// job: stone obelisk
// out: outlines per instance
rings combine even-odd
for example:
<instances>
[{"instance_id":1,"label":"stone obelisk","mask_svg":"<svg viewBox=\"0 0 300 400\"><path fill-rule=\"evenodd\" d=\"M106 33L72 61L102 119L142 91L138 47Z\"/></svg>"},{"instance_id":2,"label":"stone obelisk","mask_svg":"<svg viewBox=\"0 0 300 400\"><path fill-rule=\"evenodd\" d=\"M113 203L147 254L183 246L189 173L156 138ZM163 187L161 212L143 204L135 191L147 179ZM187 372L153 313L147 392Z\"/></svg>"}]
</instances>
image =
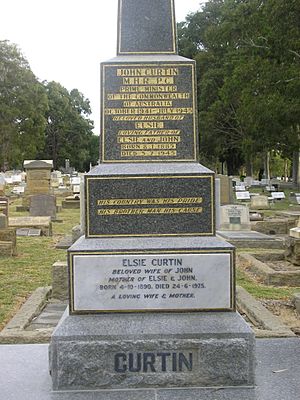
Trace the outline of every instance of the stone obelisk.
<instances>
[{"instance_id":1,"label":"stone obelisk","mask_svg":"<svg viewBox=\"0 0 300 400\"><path fill-rule=\"evenodd\" d=\"M85 176L85 234L68 251L70 278L70 306L52 337L50 348L50 364L54 390L70 390L91 391L105 389L119 392L114 394L116 399L127 399L125 389L140 389L139 398L145 398L148 388L192 387L202 388L239 386L246 389L254 385L254 334L235 309L235 260L234 247L215 236L215 224L214 173L199 163L197 120L195 62L177 55L174 0L119 0L117 57L101 64L101 133L100 164Z\"/></svg>"}]
</instances>

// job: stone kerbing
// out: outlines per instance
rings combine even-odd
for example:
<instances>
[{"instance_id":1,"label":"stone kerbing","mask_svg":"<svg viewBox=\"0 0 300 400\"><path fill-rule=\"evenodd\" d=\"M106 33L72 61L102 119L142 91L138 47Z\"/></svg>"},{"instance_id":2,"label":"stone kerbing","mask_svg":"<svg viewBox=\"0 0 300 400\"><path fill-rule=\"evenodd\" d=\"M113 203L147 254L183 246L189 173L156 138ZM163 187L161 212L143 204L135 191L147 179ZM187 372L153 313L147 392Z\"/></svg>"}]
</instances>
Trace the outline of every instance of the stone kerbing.
<instances>
[{"instance_id":1,"label":"stone kerbing","mask_svg":"<svg viewBox=\"0 0 300 400\"><path fill-rule=\"evenodd\" d=\"M295 335L290 329L281 322L279 318L275 316L269 311L258 301L252 296L242 287L237 287L237 304L239 309L245 313L251 322L262 327L262 329L254 328L256 336L267 337L294 337Z\"/></svg>"},{"instance_id":2,"label":"stone kerbing","mask_svg":"<svg viewBox=\"0 0 300 400\"><path fill-rule=\"evenodd\" d=\"M265 263L257 259L255 254L240 253L237 258L238 263L248 269L250 273L261 279L262 282L267 285L280 286L286 286L288 285L293 286L297 286L300 278L300 270L295 268L295 271L278 271L270 267Z\"/></svg>"},{"instance_id":3,"label":"stone kerbing","mask_svg":"<svg viewBox=\"0 0 300 400\"><path fill-rule=\"evenodd\" d=\"M25 331L26 327L30 324L34 317L38 316L46 303L51 294L52 288L50 287L38 287L11 320L0 333L0 343L37 343L48 342L53 329L51 327L49 330L32 332L33 331Z\"/></svg>"}]
</instances>

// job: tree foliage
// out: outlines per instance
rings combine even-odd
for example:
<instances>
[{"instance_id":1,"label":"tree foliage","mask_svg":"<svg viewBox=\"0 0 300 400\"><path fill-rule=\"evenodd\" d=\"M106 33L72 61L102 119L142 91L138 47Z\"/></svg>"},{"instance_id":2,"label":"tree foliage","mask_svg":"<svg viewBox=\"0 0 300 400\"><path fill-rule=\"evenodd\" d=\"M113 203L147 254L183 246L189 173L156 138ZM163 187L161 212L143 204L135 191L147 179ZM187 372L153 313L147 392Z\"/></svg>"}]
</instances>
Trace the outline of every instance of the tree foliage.
<instances>
[{"instance_id":1,"label":"tree foliage","mask_svg":"<svg viewBox=\"0 0 300 400\"><path fill-rule=\"evenodd\" d=\"M81 171L88 170L91 161L94 165L99 157L95 154L95 146L99 139L92 134L93 125L89 117L91 113L90 102L76 89L69 91L57 82L39 82L31 70L28 62L21 53L17 46L6 41L0 41L0 169L22 167L24 159L48 158L53 159L55 168L59 168L65 165L65 158L70 159L71 165Z\"/></svg>"},{"instance_id":2,"label":"tree foliage","mask_svg":"<svg viewBox=\"0 0 300 400\"><path fill-rule=\"evenodd\" d=\"M299 140L298 136L300 111L300 1L281 2L274 0L210 0L202 10L188 16L185 22L179 24L179 44L180 54L196 60L198 73L198 92L199 118L201 137L201 148L206 157L227 161L229 173L236 173L239 166L254 155L271 150L279 151L285 156L291 156L292 151L299 148Z\"/></svg>"},{"instance_id":3,"label":"tree foliage","mask_svg":"<svg viewBox=\"0 0 300 400\"><path fill-rule=\"evenodd\" d=\"M44 141L44 131L46 123L45 114L47 107L47 97L43 85L40 84L32 72L28 63L21 53L17 46L10 44L6 41L0 41L0 166L4 169L10 166L21 166L24 158L33 158L43 145Z\"/></svg>"},{"instance_id":4,"label":"tree foliage","mask_svg":"<svg viewBox=\"0 0 300 400\"><path fill-rule=\"evenodd\" d=\"M92 130L93 126L91 121L88 118L91 112L89 101L76 89L70 92L57 82L46 82L45 86L49 104L49 108L46 115L47 119L45 148L41 157L51 158L56 169L64 165L66 158L70 159L71 165L81 171L87 169L89 162L96 161L89 159L89 145L93 135Z\"/></svg>"}]
</instances>

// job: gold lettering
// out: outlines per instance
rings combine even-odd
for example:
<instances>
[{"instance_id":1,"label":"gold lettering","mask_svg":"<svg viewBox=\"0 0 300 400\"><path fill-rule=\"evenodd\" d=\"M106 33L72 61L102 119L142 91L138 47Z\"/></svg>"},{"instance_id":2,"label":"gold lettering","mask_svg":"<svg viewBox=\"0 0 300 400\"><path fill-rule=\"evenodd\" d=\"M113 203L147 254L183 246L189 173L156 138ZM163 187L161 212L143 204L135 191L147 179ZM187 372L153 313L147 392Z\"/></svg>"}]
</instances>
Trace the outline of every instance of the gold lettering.
<instances>
[{"instance_id":1,"label":"gold lettering","mask_svg":"<svg viewBox=\"0 0 300 400\"><path fill-rule=\"evenodd\" d=\"M135 124L135 127L138 129L149 129L164 128L164 123L162 122L139 122Z\"/></svg>"},{"instance_id":2,"label":"gold lettering","mask_svg":"<svg viewBox=\"0 0 300 400\"><path fill-rule=\"evenodd\" d=\"M124 76L123 81L123 85L172 85L176 82L174 82L174 77L135 77L125 78Z\"/></svg>"},{"instance_id":3,"label":"gold lettering","mask_svg":"<svg viewBox=\"0 0 300 400\"><path fill-rule=\"evenodd\" d=\"M113 121L178 121L182 120L186 117L185 116L177 115L171 115L147 116L144 115L140 116L114 116L112 117Z\"/></svg>"},{"instance_id":4,"label":"gold lettering","mask_svg":"<svg viewBox=\"0 0 300 400\"><path fill-rule=\"evenodd\" d=\"M105 115L125 114L130 115L136 115L151 114L155 115L160 114L166 115L164 114L193 114L193 109L189 107L184 107L180 108L126 108L128 109L120 108L106 108L105 111Z\"/></svg>"},{"instance_id":5,"label":"gold lettering","mask_svg":"<svg viewBox=\"0 0 300 400\"><path fill-rule=\"evenodd\" d=\"M115 93L117 94L109 93L111 94L107 94L107 100L114 100L118 101L123 100L186 100L190 98L190 93L135 93L131 94L125 93Z\"/></svg>"},{"instance_id":6,"label":"gold lettering","mask_svg":"<svg viewBox=\"0 0 300 400\"><path fill-rule=\"evenodd\" d=\"M146 130L140 129L142 130L119 130L118 133L119 136L138 136L157 135L180 135L181 131L179 130Z\"/></svg>"},{"instance_id":7,"label":"gold lettering","mask_svg":"<svg viewBox=\"0 0 300 400\"><path fill-rule=\"evenodd\" d=\"M122 150L161 150L172 149L176 150L177 146L177 144L172 143L169 143L165 144L122 144L121 147Z\"/></svg>"},{"instance_id":8,"label":"gold lettering","mask_svg":"<svg viewBox=\"0 0 300 400\"><path fill-rule=\"evenodd\" d=\"M148 93L155 92L178 92L177 87L175 84L174 86L170 85L165 85L167 86L121 86L120 88L120 92L123 93L139 93L144 92Z\"/></svg>"},{"instance_id":9,"label":"gold lettering","mask_svg":"<svg viewBox=\"0 0 300 400\"><path fill-rule=\"evenodd\" d=\"M139 208L133 209L135 208L115 209L102 209L97 212L99 216L110 215L128 215L135 214L133 215L144 214L198 214L203 212L203 211L202 207L182 207L180 208Z\"/></svg>"},{"instance_id":10,"label":"gold lettering","mask_svg":"<svg viewBox=\"0 0 300 400\"><path fill-rule=\"evenodd\" d=\"M173 150L167 150L163 151L121 151L121 157L167 157L176 157L177 155L177 151Z\"/></svg>"},{"instance_id":11,"label":"gold lettering","mask_svg":"<svg viewBox=\"0 0 300 400\"><path fill-rule=\"evenodd\" d=\"M124 107L172 107L172 101L125 101L123 104Z\"/></svg>"},{"instance_id":12,"label":"gold lettering","mask_svg":"<svg viewBox=\"0 0 300 400\"><path fill-rule=\"evenodd\" d=\"M125 198L115 199L100 199L96 202L98 206L113 206L136 205L159 205L164 204L162 205L171 204L200 204L204 201L202 197L176 197L174 198L141 198L129 199Z\"/></svg>"},{"instance_id":13,"label":"gold lettering","mask_svg":"<svg viewBox=\"0 0 300 400\"><path fill-rule=\"evenodd\" d=\"M167 137L161 136L144 136L146 137L140 136L142 137L118 137L117 142L120 143L151 143L155 142L172 143L177 143L181 142L181 138L176 136L165 136Z\"/></svg>"},{"instance_id":14,"label":"gold lettering","mask_svg":"<svg viewBox=\"0 0 300 400\"><path fill-rule=\"evenodd\" d=\"M117 69L117 76L125 77L146 76L175 76L179 74L178 68L124 68L120 69Z\"/></svg>"}]
</instances>

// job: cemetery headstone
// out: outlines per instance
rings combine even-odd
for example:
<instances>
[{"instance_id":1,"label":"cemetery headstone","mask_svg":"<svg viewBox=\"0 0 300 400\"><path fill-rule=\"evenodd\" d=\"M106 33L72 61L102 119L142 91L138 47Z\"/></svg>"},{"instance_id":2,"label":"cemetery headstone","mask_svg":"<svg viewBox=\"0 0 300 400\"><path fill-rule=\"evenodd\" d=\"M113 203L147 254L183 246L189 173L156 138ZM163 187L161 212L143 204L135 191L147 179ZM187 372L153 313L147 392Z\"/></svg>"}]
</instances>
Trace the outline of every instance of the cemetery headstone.
<instances>
[{"instance_id":1,"label":"cemetery headstone","mask_svg":"<svg viewBox=\"0 0 300 400\"><path fill-rule=\"evenodd\" d=\"M9 202L8 198L3 196L2 198L0 195L0 212L1 212L7 216L8 218L9 212Z\"/></svg>"},{"instance_id":2,"label":"cemetery headstone","mask_svg":"<svg viewBox=\"0 0 300 400\"><path fill-rule=\"evenodd\" d=\"M270 208L269 201L267 196L260 195L258 196L252 196L251 199L251 208L255 210L259 210L268 209Z\"/></svg>"},{"instance_id":3,"label":"cemetery headstone","mask_svg":"<svg viewBox=\"0 0 300 400\"><path fill-rule=\"evenodd\" d=\"M52 188L58 188L60 184L61 182L62 184L61 172L59 171L53 171L51 174L51 179L50 184Z\"/></svg>"},{"instance_id":4,"label":"cemetery headstone","mask_svg":"<svg viewBox=\"0 0 300 400\"><path fill-rule=\"evenodd\" d=\"M238 191L234 194L236 195L236 199L242 201L246 200L250 200L251 199L250 194L250 192L248 191Z\"/></svg>"},{"instance_id":5,"label":"cemetery headstone","mask_svg":"<svg viewBox=\"0 0 300 400\"><path fill-rule=\"evenodd\" d=\"M248 176L244 178L244 182L245 186L249 188L250 187L252 186L253 182L253 178L250 176Z\"/></svg>"},{"instance_id":6,"label":"cemetery headstone","mask_svg":"<svg viewBox=\"0 0 300 400\"><path fill-rule=\"evenodd\" d=\"M246 191L246 188L244 183L242 182L241 182L235 185L235 191L238 192Z\"/></svg>"},{"instance_id":7,"label":"cemetery headstone","mask_svg":"<svg viewBox=\"0 0 300 400\"><path fill-rule=\"evenodd\" d=\"M6 215L0 212L0 229L6 229L8 225L8 219Z\"/></svg>"},{"instance_id":8,"label":"cemetery headstone","mask_svg":"<svg viewBox=\"0 0 300 400\"><path fill-rule=\"evenodd\" d=\"M30 197L30 215L33 216L50 216L52 220L56 220L56 198L54 195L46 194L37 194L39 195L34 195Z\"/></svg>"},{"instance_id":9,"label":"cemetery headstone","mask_svg":"<svg viewBox=\"0 0 300 400\"><path fill-rule=\"evenodd\" d=\"M221 206L221 219L220 230L239 230L237 231L246 230L251 230L249 211L248 207L244 205L227 205L225 206Z\"/></svg>"},{"instance_id":10,"label":"cemetery headstone","mask_svg":"<svg viewBox=\"0 0 300 400\"><path fill-rule=\"evenodd\" d=\"M52 160L24 160L24 168L26 172L26 186L24 195L22 198L22 203L23 209L29 210L30 204L30 196L40 194L51 194L51 171L53 167L53 163Z\"/></svg>"},{"instance_id":11,"label":"cemetery headstone","mask_svg":"<svg viewBox=\"0 0 300 400\"><path fill-rule=\"evenodd\" d=\"M214 173L198 162L198 140L196 111L195 62L176 55L176 26L173 0L119 0L118 57L102 64L101 135L100 164L85 175L85 235L78 239L68 251L69 284L70 288L69 310L53 334L50 346L50 367L54 391L92 391L104 388L108 390L122 388L167 388L181 384L185 386L216 386L226 388L239 385L246 389L254 385L254 334L235 310L234 247L215 236L215 191Z\"/></svg>"},{"instance_id":12,"label":"cemetery headstone","mask_svg":"<svg viewBox=\"0 0 300 400\"><path fill-rule=\"evenodd\" d=\"M5 194L5 184L6 186L5 176L2 174L0 174L0 196L4 196Z\"/></svg>"},{"instance_id":13,"label":"cemetery headstone","mask_svg":"<svg viewBox=\"0 0 300 400\"><path fill-rule=\"evenodd\" d=\"M285 199L285 193L283 192L272 192L271 195L274 200L280 200Z\"/></svg>"},{"instance_id":14,"label":"cemetery headstone","mask_svg":"<svg viewBox=\"0 0 300 400\"><path fill-rule=\"evenodd\" d=\"M225 175L221 175L219 174L215 176L219 179L220 179L220 199L221 205L230 204L233 202L233 187L232 178Z\"/></svg>"},{"instance_id":15,"label":"cemetery headstone","mask_svg":"<svg viewBox=\"0 0 300 400\"><path fill-rule=\"evenodd\" d=\"M289 198L289 199L291 203L299 205L300 203L300 193L297 193L291 192Z\"/></svg>"},{"instance_id":16,"label":"cemetery headstone","mask_svg":"<svg viewBox=\"0 0 300 400\"><path fill-rule=\"evenodd\" d=\"M17 255L16 230L9 226L8 221L8 211L9 213L8 204L8 199L5 197L0 197L0 256L12 256Z\"/></svg>"}]
</instances>

